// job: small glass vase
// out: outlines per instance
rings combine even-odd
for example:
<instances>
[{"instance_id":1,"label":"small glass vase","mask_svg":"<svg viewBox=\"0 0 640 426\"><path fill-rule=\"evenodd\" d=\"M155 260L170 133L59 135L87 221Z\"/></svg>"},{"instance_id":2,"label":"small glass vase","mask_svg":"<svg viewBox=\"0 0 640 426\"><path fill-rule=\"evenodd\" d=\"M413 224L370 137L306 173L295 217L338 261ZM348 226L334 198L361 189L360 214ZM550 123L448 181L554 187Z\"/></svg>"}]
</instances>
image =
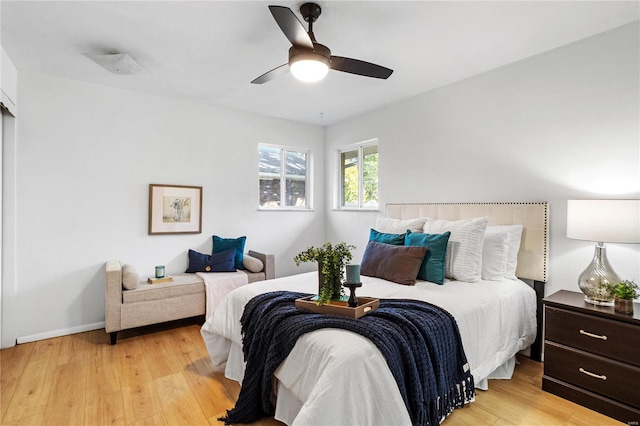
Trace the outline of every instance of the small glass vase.
<instances>
[{"instance_id":1,"label":"small glass vase","mask_svg":"<svg viewBox=\"0 0 640 426\"><path fill-rule=\"evenodd\" d=\"M635 312L634 311L633 299L623 299L616 297L614 299L614 311L620 313L624 314L631 315Z\"/></svg>"}]
</instances>

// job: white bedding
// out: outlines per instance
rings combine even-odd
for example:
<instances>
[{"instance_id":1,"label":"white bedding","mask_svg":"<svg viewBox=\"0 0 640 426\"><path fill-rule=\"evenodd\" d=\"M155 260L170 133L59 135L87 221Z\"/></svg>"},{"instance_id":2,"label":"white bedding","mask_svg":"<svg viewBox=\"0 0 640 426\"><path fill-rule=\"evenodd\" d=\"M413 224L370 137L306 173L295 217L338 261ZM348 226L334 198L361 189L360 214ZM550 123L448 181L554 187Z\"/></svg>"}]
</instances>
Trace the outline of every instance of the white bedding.
<instances>
[{"instance_id":1,"label":"white bedding","mask_svg":"<svg viewBox=\"0 0 640 426\"><path fill-rule=\"evenodd\" d=\"M348 331L325 328L300 337L291 353L275 372L278 382L275 418L288 424L340 425L373 424L411 424L409 416L395 381L380 352L368 339ZM477 283L447 281L442 286L420 281L414 286L404 286L376 278L362 276L363 287L357 291L357 295L384 298L406 298L427 301L448 310L457 320L464 348L477 387L486 388L486 381L494 371L505 371L508 378L512 373L515 354L533 343L536 333L536 299L534 290L522 281L484 281ZM246 285L232 292L217 307L212 318L202 326L202 334L214 365L219 366L226 362L225 375L241 383L244 375L240 319L245 305L255 295L270 291L284 290L317 293L317 272L312 272ZM335 407L346 407L342 411Z\"/></svg>"}]
</instances>

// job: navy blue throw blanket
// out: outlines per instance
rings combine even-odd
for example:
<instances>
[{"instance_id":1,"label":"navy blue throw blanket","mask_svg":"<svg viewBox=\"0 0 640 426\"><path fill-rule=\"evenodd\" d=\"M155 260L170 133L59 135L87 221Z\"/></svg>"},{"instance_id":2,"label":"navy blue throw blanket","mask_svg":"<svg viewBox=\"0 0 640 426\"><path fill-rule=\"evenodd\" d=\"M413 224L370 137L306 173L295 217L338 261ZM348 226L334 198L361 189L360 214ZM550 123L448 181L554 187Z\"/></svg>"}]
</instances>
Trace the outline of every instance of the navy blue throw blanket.
<instances>
[{"instance_id":1,"label":"navy blue throw blanket","mask_svg":"<svg viewBox=\"0 0 640 426\"><path fill-rule=\"evenodd\" d=\"M348 330L369 338L383 354L395 379L413 424L418 425L437 425L455 409L474 397L474 384L462 345L456 320L446 311L429 303L412 300L382 299L378 309L359 319L314 313L294 307L295 299L309 295L302 293L278 291L259 295L248 301L241 319L243 339L243 351L246 363L245 373L238 399L234 408L227 411L227 416L219 419L227 423L250 423L266 416L272 416L275 410L271 398L273 373L288 355L301 335L322 328L334 328Z\"/></svg>"}]
</instances>

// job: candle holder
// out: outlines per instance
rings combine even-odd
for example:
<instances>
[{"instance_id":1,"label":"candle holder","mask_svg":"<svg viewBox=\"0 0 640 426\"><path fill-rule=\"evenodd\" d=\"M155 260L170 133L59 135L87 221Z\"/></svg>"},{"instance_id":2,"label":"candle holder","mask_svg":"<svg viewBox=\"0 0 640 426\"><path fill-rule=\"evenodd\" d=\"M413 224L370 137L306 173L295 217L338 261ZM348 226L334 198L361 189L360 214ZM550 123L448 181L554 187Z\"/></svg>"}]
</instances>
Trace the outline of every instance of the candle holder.
<instances>
[{"instance_id":1,"label":"candle holder","mask_svg":"<svg viewBox=\"0 0 640 426\"><path fill-rule=\"evenodd\" d=\"M158 278L164 278L165 274L165 266L163 265L157 265L159 266L155 266L155 277Z\"/></svg>"},{"instance_id":2,"label":"candle holder","mask_svg":"<svg viewBox=\"0 0 640 426\"><path fill-rule=\"evenodd\" d=\"M358 300L355 293L355 289L359 287L362 287L362 283L360 282L355 283L347 282L343 284L344 287L349 288L350 292L350 296L348 300L348 306L352 308L354 308L358 306Z\"/></svg>"}]
</instances>

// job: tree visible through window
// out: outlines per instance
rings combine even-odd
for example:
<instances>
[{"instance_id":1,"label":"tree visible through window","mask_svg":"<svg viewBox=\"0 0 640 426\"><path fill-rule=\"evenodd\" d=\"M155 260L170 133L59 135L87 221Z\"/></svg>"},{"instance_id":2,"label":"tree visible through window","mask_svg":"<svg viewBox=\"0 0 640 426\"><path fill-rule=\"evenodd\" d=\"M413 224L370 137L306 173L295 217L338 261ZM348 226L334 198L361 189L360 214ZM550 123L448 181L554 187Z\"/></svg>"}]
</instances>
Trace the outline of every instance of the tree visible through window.
<instances>
[{"instance_id":1,"label":"tree visible through window","mask_svg":"<svg viewBox=\"0 0 640 426\"><path fill-rule=\"evenodd\" d=\"M378 147L377 143L367 143L352 149L345 149L340 152L341 188L341 207L354 208L378 208Z\"/></svg>"},{"instance_id":2,"label":"tree visible through window","mask_svg":"<svg viewBox=\"0 0 640 426\"><path fill-rule=\"evenodd\" d=\"M260 207L271 208L309 208L308 197L309 152L305 151L267 145L259 145L259 174L260 196Z\"/></svg>"}]
</instances>

